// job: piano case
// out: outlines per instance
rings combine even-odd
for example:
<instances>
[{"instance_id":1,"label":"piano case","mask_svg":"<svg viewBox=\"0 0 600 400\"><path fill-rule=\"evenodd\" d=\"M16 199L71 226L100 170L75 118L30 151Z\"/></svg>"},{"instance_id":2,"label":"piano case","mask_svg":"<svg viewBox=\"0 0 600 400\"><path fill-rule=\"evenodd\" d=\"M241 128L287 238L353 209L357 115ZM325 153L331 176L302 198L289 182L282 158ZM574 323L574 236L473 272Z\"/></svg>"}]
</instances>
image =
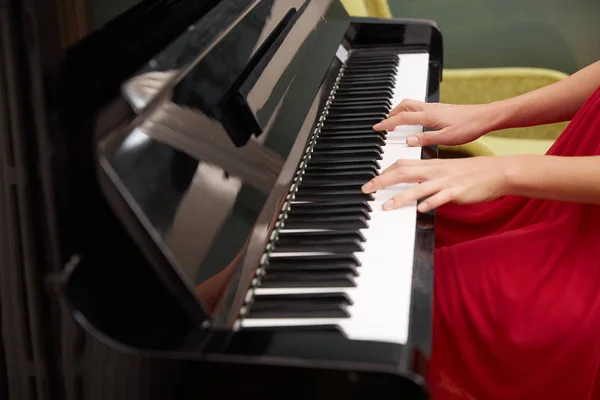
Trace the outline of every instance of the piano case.
<instances>
[{"instance_id":1,"label":"piano case","mask_svg":"<svg viewBox=\"0 0 600 400\"><path fill-rule=\"evenodd\" d=\"M195 22L217 11L224 13L252 0L211 1L193 0L143 2L120 19L65 52L61 50L59 22L43 12L34 0L25 0L0 9L3 24L12 17L15 36L1 39L19 48L3 64L0 97L0 125L4 132L2 144L3 222L2 227L15 241L2 243L1 291L4 343L0 353L9 369L8 380L0 380L0 397L80 400L236 398L240 396L295 399L352 398L427 399L426 372L430 341L433 235L434 215L418 215L417 246L424 262L414 268L424 296L418 306L423 326L410 328L424 334L413 338L412 350L402 356L402 365L391 366L397 359L385 360L387 346L378 346L380 364L363 355L375 349L357 342L348 347L348 357L336 352L324 357L304 350L315 343L318 350L327 348L329 338L293 345L302 356L283 355L272 335L251 331L242 334L225 329L209 330L209 310L185 290L185 284L163 268L166 259L159 246L139 237L134 214L118 211L98 171L96 142L99 131L113 130L105 113L120 113L125 102L119 99L121 84ZM346 15L341 22L354 41L344 38L345 45L395 44L426 47L430 53L427 101L438 102L442 63L441 33L428 21L351 18ZM241 124L226 113L217 117L228 131L241 132L256 130L251 109L236 109L238 102L228 111L243 116ZM15 89L35 100L17 114L16 107L25 103L9 99L7 108L2 92L12 94ZM9 116L28 122L29 133L5 128ZM17 79L7 81L6 65L23 67ZM299 338L295 332L285 332L276 337L289 345ZM340 2L325 0L319 3L343 12ZM426 148L421 157L436 157L437 148ZM139 40L133 48L127 34ZM10 154L16 150L22 151L22 159ZM148 35L134 34L142 28ZM130 107L129 118L136 118Z\"/></svg>"}]
</instances>

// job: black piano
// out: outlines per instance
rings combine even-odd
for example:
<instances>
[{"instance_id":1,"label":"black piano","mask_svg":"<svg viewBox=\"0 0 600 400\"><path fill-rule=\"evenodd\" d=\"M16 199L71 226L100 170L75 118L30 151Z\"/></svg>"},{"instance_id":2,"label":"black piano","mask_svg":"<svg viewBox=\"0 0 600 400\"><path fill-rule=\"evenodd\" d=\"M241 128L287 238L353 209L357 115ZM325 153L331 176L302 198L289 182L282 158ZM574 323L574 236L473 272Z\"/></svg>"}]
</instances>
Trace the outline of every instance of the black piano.
<instances>
[{"instance_id":1,"label":"black piano","mask_svg":"<svg viewBox=\"0 0 600 400\"><path fill-rule=\"evenodd\" d=\"M98 29L65 41L66 21L46 4L32 0L8 1L1 11L0 110L3 236L0 301L5 326L3 338L0 397L14 399L180 399L261 397L279 399L380 398L427 399L427 370L430 357L433 285L434 213L419 214L414 203L393 212L382 212L382 203L406 187L393 187L368 196L361 192L361 185L401 158L418 159L437 157L437 147L408 148L405 137L424 128L412 126L377 132L371 128L403 99L438 102L442 67L442 36L434 22L419 20L350 18L339 0L145 0Z\"/></svg>"}]
</instances>

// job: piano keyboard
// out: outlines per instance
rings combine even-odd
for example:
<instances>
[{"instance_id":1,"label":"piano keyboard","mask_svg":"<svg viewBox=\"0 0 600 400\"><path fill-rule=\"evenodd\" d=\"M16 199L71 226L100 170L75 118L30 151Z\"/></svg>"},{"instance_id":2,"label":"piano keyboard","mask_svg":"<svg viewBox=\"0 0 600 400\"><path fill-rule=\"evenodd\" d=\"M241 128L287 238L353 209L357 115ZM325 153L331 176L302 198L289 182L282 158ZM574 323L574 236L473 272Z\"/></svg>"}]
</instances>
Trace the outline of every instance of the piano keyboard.
<instances>
[{"instance_id":1,"label":"piano keyboard","mask_svg":"<svg viewBox=\"0 0 600 400\"><path fill-rule=\"evenodd\" d=\"M405 139L408 135L422 130L422 126L404 126L389 132L373 132L372 126L387 116L392 108L406 98L426 101L429 55L425 53L401 54L357 51L350 55L341 73L320 130L317 134L305 166L297 181L297 189L282 220L282 227L274 235L252 288L248 293L246 305L241 310L238 327L251 328L299 327L314 329L341 329L349 339L381 341L404 344L408 341L416 212L416 203L393 211L381 211L382 203L407 187L401 184L367 196L360 191L362 185L399 159L421 159L421 148L406 147Z\"/></svg>"}]
</instances>

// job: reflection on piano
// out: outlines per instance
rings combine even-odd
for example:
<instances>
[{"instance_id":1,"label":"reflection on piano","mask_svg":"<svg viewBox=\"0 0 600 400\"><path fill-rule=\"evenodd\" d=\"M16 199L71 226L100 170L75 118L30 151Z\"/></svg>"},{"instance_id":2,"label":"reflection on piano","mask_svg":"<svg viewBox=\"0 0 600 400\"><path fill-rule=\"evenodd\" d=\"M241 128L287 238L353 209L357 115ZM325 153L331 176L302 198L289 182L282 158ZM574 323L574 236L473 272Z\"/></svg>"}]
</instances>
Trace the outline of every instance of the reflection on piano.
<instances>
[{"instance_id":1,"label":"reflection on piano","mask_svg":"<svg viewBox=\"0 0 600 400\"><path fill-rule=\"evenodd\" d=\"M437 102L442 63L441 33L429 21L350 18L338 0L225 0L207 7L206 13L171 37L166 46L156 44L151 57L138 50L107 76L94 75L90 68L112 51L109 45L98 55L98 42L119 30L110 24L66 54L58 90L65 100L59 105L64 131L81 133L71 140L72 160L73 226L66 236L77 236L66 259L72 260L59 279L59 294L85 331L86 350L64 356L85 357L98 366L81 370L82 392L101 398L191 398L210 393L227 397L236 393L293 398L320 398L332 394L355 398L382 393L401 398L426 398L426 363L430 355L434 216L418 214L415 203L389 213L381 210L383 202L406 187L394 187L366 196L360 186L399 159L436 158L437 148L408 148L404 138L423 127L405 126L389 132L374 132L371 127L404 99ZM106 384L106 370L114 387L100 395L96 390ZM140 389L141 381L150 377L156 391ZM94 81L99 93L81 95ZM289 387L276 389L278 379Z\"/></svg>"}]
</instances>

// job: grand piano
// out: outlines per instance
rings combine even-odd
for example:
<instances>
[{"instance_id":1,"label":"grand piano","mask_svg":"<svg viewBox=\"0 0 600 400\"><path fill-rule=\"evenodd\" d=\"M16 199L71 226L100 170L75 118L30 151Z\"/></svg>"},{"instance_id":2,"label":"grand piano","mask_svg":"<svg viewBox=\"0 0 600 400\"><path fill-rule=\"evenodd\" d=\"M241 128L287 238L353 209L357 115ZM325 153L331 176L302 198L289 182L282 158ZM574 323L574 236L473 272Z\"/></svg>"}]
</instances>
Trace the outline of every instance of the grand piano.
<instances>
[{"instance_id":1,"label":"grand piano","mask_svg":"<svg viewBox=\"0 0 600 400\"><path fill-rule=\"evenodd\" d=\"M406 187L401 185L366 196L359 187L399 159L437 158L436 147L406 147L405 137L424 128L404 125L391 132L371 129L403 99L438 102L442 67L442 36L434 22L419 20L350 18L339 0L145 0L104 26L66 44L60 18L31 0L24 0L3 9L3 48L0 122L2 127L3 217L8 240L2 250L2 310L15 329L5 330L3 351L8 373L3 389L10 398L114 399L281 398L427 398L427 371L431 345L435 214L418 214L415 203L387 213L380 209L383 202Z\"/></svg>"}]
</instances>

